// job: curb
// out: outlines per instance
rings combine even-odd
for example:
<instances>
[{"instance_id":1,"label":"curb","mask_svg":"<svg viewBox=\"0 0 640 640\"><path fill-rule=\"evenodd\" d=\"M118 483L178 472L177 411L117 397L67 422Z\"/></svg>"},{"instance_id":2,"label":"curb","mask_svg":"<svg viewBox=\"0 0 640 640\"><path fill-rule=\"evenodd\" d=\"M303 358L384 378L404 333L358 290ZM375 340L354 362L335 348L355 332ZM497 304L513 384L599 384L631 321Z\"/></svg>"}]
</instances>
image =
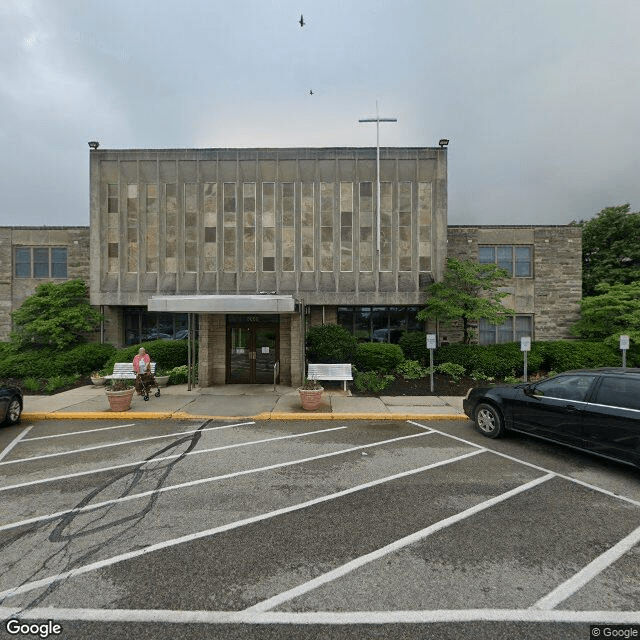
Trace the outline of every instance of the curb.
<instances>
[{"instance_id":1,"label":"curb","mask_svg":"<svg viewBox=\"0 0 640 640\"><path fill-rule=\"evenodd\" d=\"M190 414L183 411L171 412L137 412L133 411L113 412L109 411L97 412L23 412L21 418L28 421L49 420L110 420L117 419L122 416L139 420L150 419L163 420L167 419L186 420L254 420L258 421L273 420L424 420L460 420L465 421L470 419L464 414L377 413L320 413L316 414L311 412L301 413L266 412L251 416L219 416Z\"/></svg>"}]
</instances>

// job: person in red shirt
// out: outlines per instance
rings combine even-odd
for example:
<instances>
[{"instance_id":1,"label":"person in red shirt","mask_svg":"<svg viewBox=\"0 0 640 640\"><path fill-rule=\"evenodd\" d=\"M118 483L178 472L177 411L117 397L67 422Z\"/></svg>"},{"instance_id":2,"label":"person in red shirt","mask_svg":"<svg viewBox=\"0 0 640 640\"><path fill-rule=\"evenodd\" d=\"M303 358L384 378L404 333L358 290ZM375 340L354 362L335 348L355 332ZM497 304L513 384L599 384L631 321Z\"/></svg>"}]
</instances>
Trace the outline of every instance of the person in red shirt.
<instances>
[{"instance_id":1,"label":"person in red shirt","mask_svg":"<svg viewBox=\"0 0 640 640\"><path fill-rule=\"evenodd\" d=\"M145 349L141 347L138 352L133 361L133 365L135 373L145 373L150 367L150 356L147 354Z\"/></svg>"}]
</instances>

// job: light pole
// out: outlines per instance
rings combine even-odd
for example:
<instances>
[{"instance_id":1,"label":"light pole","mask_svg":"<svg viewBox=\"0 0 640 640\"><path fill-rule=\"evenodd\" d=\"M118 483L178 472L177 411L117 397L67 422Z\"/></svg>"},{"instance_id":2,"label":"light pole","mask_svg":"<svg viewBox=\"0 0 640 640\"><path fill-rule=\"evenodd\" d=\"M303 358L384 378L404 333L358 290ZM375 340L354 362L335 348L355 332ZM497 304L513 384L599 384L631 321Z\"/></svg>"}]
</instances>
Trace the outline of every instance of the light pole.
<instances>
[{"instance_id":1,"label":"light pole","mask_svg":"<svg viewBox=\"0 0 640 640\"><path fill-rule=\"evenodd\" d=\"M376 192L377 190L376 208L377 244L376 243L377 252L380 253L380 172L380 159L379 136L379 122L397 122L397 119L393 118L380 118L378 111L378 102L376 99L376 118L369 118L359 119L359 122L376 122Z\"/></svg>"}]
</instances>

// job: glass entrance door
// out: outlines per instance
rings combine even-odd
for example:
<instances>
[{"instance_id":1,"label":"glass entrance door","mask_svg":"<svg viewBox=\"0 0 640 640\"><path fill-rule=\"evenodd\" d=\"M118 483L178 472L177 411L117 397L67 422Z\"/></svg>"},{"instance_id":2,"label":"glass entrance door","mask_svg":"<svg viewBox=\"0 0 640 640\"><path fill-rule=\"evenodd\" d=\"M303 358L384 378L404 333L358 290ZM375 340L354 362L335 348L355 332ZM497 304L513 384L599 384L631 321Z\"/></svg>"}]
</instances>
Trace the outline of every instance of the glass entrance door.
<instances>
[{"instance_id":1,"label":"glass entrance door","mask_svg":"<svg viewBox=\"0 0 640 640\"><path fill-rule=\"evenodd\" d=\"M262 384L273 383L274 365L278 358L278 348L279 328L277 324L256 323L231 325L227 326L227 383Z\"/></svg>"}]
</instances>

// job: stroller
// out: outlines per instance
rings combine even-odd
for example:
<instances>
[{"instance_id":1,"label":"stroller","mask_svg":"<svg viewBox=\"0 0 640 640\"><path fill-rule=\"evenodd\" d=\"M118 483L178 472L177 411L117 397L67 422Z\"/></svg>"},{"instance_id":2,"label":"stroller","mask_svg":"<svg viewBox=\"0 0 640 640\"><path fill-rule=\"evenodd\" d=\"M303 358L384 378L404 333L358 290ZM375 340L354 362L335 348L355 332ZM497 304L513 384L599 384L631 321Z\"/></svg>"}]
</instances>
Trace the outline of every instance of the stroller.
<instances>
[{"instance_id":1,"label":"stroller","mask_svg":"<svg viewBox=\"0 0 640 640\"><path fill-rule=\"evenodd\" d=\"M136 376L135 385L135 389L138 395L143 395L144 401L149 401L149 390L154 387L157 389L155 393L156 398L160 396L160 388L159 388L154 375L151 371L150 367L143 373L138 373Z\"/></svg>"}]
</instances>

